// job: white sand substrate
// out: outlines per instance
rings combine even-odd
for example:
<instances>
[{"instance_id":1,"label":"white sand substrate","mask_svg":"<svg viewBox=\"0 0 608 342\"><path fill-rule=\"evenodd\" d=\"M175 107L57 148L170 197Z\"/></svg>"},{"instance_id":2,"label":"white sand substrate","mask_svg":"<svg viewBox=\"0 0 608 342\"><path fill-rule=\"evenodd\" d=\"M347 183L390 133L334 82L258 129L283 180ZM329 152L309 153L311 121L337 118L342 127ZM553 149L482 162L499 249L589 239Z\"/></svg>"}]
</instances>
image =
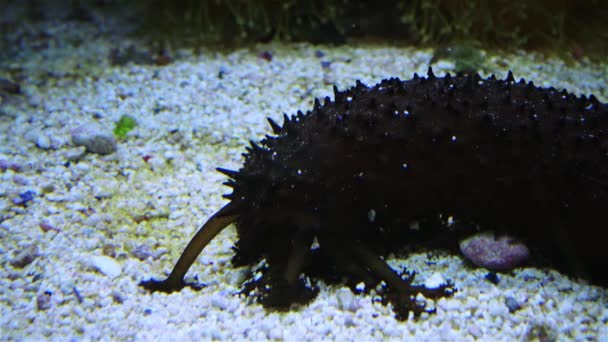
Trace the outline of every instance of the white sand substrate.
<instances>
[{"instance_id":1,"label":"white sand substrate","mask_svg":"<svg viewBox=\"0 0 608 342\"><path fill-rule=\"evenodd\" d=\"M0 76L19 82L23 94L4 95L0 108L0 159L5 163L0 179L0 340L133 340L137 341L220 340L444 340L448 341L579 340L608 340L608 291L545 269L519 268L509 274L501 274L497 286L484 279L488 271L471 267L459 256L434 251L390 256L389 263L398 270L401 265L418 272L418 283L437 278L452 279L459 291L452 297L429 303L438 313L407 321L395 321L392 310L372 301L372 295L354 295L347 287L320 285L320 294L310 305L283 312L268 311L236 293L249 270L230 266L236 234L232 227L223 232L204 250L187 277L207 284L199 293L188 289L172 294L149 294L137 285L142 279L165 277L197 228L225 202L220 195L230 190L220 184L226 179L214 167L238 168L248 139L259 140L270 131L265 119L267 115L282 123L282 114L311 109L313 98L331 95L334 82L341 90L359 81L372 85L387 77L411 78L414 72L425 74L433 51L385 45L312 46L307 44L270 44L219 52L203 50L198 56L187 50L170 51L173 61L167 65L109 65L109 50L130 44L145 50L142 41L111 33L94 36L95 24L55 22L33 24L12 34L24 37L24 52L6 56L1 62ZM608 100L608 64L597 64L584 60L568 64L558 59L523 53L512 55L487 51L488 72L504 78L509 70L542 86L564 87L578 94L594 93L602 102ZM71 132L79 125L97 123L110 132L123 114L136 118L138 126L117 144L117 151L105 156L87 152L71 143ZM453 63L441 60L433 65L436 75L452 70ZM47 47L32 48L40 37L32 33L49 32ZM78 27L85 37L77 44L68 39ZM29 190L35 194L32 200L20 206L18 199ZM520 304L520 309L510 313L506 302ZM271 62L258 56L265 51L272 53ZM34 260L22 266L19 261L30 256Z\"/></svg>"}]
</instances>

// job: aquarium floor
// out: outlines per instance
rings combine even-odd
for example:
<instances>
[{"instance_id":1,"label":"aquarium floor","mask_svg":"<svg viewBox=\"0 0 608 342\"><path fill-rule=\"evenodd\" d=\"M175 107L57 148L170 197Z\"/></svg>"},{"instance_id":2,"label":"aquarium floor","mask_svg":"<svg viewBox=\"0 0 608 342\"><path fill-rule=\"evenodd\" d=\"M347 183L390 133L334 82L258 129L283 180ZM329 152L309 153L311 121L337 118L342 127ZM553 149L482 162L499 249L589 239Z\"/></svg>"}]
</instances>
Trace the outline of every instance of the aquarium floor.
<instances>
[{"instance_id":1,"label":"aquarium floor","mask_svg":"<svg viewBox=\"0 0 608 342\"><path fill-rule=\"evenodd\" d=\"M237 294L248 270L230 266L236 234L233 227L225 231L208 246L191 269L187 278L206 284L202 290L150 295L137 285L140 280L165 277L197 228L223 204L224 178L214 167L239 168L244 145L269 133L265 116L282 123L282 114L311 109L313 98L331 95L334 82L341 89L353 85L357 79L372 85L387 77L411 78L414 72L425 73L433 51L383 45L319 46L275 43L217 53L203 50L199 56L186 49L169 51L170 60L159 59L140 42L119 32L96 32L104 25L94 22L39 22L16 29L6 39L22 45L0 60L0 77L19 83L22 94L2 93L0 108L0 275L0 340L247 340L283 339L288 340L522 340L550 338L561 340L608 340L608 291L564 276L552 270L521 268L500 276L496 285L486 280L487 271L470 266L460 256L434 251L420 251L389 256L389 264L418 272L417 282L439 277L452 280L459 291L452 297L429 303L438 313L416 320L396 321L391 310L374 301L374 295L354 295L347 287L321 284L319 296L309 305L282 312L271 312ZM584 60L568 65L559 60L534 54L508 55L487 51L487 72L505 78L508 69L540 86L567 88L577 93L593 93L602 101L608 101L608 64L595 64ZM111 133L115 124L125 114L137 119L137 127L117 142L115 152L105 156L89 152L71 143L72 130L82 125L94 125ZM126 51L130 45L145 58L127 57L131 62L112 66L112 51ZM449 60L434 63L435 75L453 70ZM520 309L510 313L507 303L519 303Z\"/></svg>"}]
</instances>

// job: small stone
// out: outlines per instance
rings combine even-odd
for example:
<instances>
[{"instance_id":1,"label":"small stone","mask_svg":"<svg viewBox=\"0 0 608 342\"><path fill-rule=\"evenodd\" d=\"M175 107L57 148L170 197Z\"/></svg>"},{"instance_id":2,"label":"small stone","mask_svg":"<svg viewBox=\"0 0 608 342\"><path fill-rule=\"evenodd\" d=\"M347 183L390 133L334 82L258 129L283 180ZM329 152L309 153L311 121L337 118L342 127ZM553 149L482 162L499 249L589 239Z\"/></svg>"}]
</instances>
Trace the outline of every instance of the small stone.
<instances>
[{"instance_id":1,"label":"small stone","mask_svg":"<svg viewBox=\"0 0 608 342\"><path fill-rule=\"evenodd\" d=\"M484 277L486 280L495 285L498 285L499 281L500 283L500 279L498 276L495 272L488 272Z\"/></svg>"},{"instance_id":2,"label":"small stone","mask_svg":"<svg viewBox=\"0 0 608 342\"><path fill-rule=\"evenodd\" d=\"M363 292L365 289L365 283L363 282L358 282L360 283L356 284L355 289L360 292Z\"/></svg>"},{"instance_id":3,"label":"small stone","mask_svg":"<svg viewBox=\"0 0 608 342\"><path fill-rule=\"evenodd\" d=\"M210 302L212 306L221 310L226 310L226 309L228 306L228 302L223 295L215 295L211 296Z\"/></svg>"},{"instance_id":4,"label":"small stone","mask_svg":"<svg viewBox=\"0 0 608 342\"><path fill-rule=\"evenodd\" d=\"M81 159L82 159L85 154L86 150L86 147L82 146L74 148L72 148L68 149L64 154L65 159L69 161L77 161Z\"/></svg>"},{"instance_id":5,"label":"small stone","mask_svg":"<svg viewBox=\"0 0 608 342\"><path fill-rule=\"evenodd\" d=\"M72 292L74 295L76 299L79 303L82 303L84 300L82 296L78 290L74 285L72 288Z\"/></svg>"},{"instance_id":6,"label":"small stone","mask_svg":"<svg viewBox=\"0 0 608 342\"><path fill-rule=\"evenodd\" d=\"M22 251L18 253L15 257L10 263L13 266L17 268L23 268L28 265L32 262L39 256L38 249L36 245L27 245Z\"/></svg>"},{"instance_id":7,"label":"small stone","mask_svg":"<svg viewBox=\"0 0 608 342\"><path fill-rule=\"evenodd\" d=\"M105 129L99 125L94 123L90 123L79 126L79 127L71 131L71 138L74 145L79 146L85 146L88 152L96 153L102 155L110 154L116 151L117 143L115 138L112 132Z\"/></svg>"},{"instance_id":8,"label":"small stone","mask_svg":"<svg viewBox=\"0 0 608 342\"><path fill-rule=\"evenodd\" d=\"M341 288L336 294L338 308L345 311L356 312L360 305L358 301L350 290L345 288Z\"/></svg>"},{"instance_id":9,"label":"small stone","mask_svg":"<svg viewBox=\"0 0 608 342\"><path fill-rule=\"evenodd\" d=\"M102 253L106 256L113 258L117 257L116 256L116 246L112 244L105 244L102 248Z\"/></svg>"},{"instance_id":10,"label":"small stone","mask_svg":"<svg viewBox=\"0 0 608 342\"><path fill-rule=\"evenodd\" d=\"M510 313L512 313L521 309L521 305L519 303L514 297L508 296L506 297L505 298L505 304L507 307Z\"/></svg>"},{"instance_id":11,"label":"small stone","mask_svg":"<svg viewBox=\"0 0 608 342\"><path fill-rule=\"evenodd\" d=\"M426 280L424 284L427 288L431 289L435 289L446 283L445 279L444 279L440 273L435 272L428 278Z\"/></svg>"},{"instance_id":12,"label":"small stone","mask_svg":"<svg viewBox=\"0 0 608 342\"><path fill-rule=\"evenodd\" d=\"M122 270L121 266L118 262L111 258L107 256L93 256L90 260L91 266L112 279L117 277L121 274Z\"/></svg>"},{"instance_id":13,"label":"small stone","mask_svg":"<svg viewBox=\"0 0 608 342\"><path fill-rule=\"evenodd\" d=\"M49 183L41 186L41 191L45 194L47 194L53 192L55 190L55 186L51 183Z\"/></svg>"},{"instance_id":14,"label":"small stone","mask_svg":"<svg viewBox=\"0 0 608 342\"><path fill-rule=\"evenodd\" d=\"M153 254L152 250L149 245L143 244L136 246L130 253L138 259L143 261L152 256Z\"/></svg>"},{"instance_id":15,"label":"small stone","mask_svg":"<svg viewBox=\"0 0 608 342\"><path fill-rule=\"evenodd\" d=\"M117 291L113 291L112 294L112 298L114 302L115 303L120 304L124 303L125 300L124 295Z\"/></svg>"},{"instance_id":16,"label":"small stone","mask_svg":"<svg viewBox=\"0 0 608 342\"><path fill-rule=\"evenodd\" d=\"M5 92L11 94L21 94L21 88L19 84L8 79L4 78L0 78L0 92Z\"/></svg>"},{"instance_id":17,"label":"small stone","mask_svg":"<svg viewBox=\"0 0 608 342\"><path fill-rule=\"evenodd\" d=\"M22 170L22 166L16 163L12 162L10 162L4 159L0 159L0 172L5 172L3 171L10 170L15 172L19 172Z\"/></svg>"},{"instance_id":18,"label":"small stone","mask_svg":"<svg viewBox=\"0 0 608 342\"><path fill-rule=\"evenodd\" d=\"M30 190L24 192L19 194L18 197L17 197L13 199L13 203L16 205L22 206L26 206L28 202L32 201L35 197L36 193Z\"/></svg>"},{"instance_id":19,"label":"small stone","mask_svg":"<svg viewBox=\"0 0 608 342\"><path fill-rule=\"evenodd\" d=\"M539 323L529 325L527 330L523 338L526 341L556 341L558 334L555 328L547 324Z\"/></svg>"},{"instance_id":20,"label":"small stone","mask_svg":"<svg viewBox=\"0 0 608 342\"><path fill-rule=\"evenodd\" d=\"M44 134L41 134L36 137L35 144L37 147L43 150L49 150L51 147L51 141L50 137Z\"/></svg>"},{"instance_id":21,"label":"small stone","mask_svg":"<svg viewBox=\"0 0 608 342\"><path fill-rule=\"evenodd\" d=\"M271 52L266 50L267 51L263 51L258 54L258 57L267 61L267 62L271 62L273 58L273 56Z\"/></svg>"},{"instance_id":22,"label":"small stone","mask_svg":"<svg viewBox=\"0 0 608 342\"><path fill-rule=\"evenodd\" d=\"M474 264L478 266L497 271L505 271L510 270L521 264L528 259L530 253L527 247L522 243L508 236L495 237L494 233L489 232L476 234L460 242L460 249L463 255Z\"/></svg>"},{"instance_id":23,"label":"small stone","mask_svg":"<svg viewBox=\"0 0 608 342\"><path fill-rule=\"evenodd\" d=\"M468 332L474 337L478 339L482 337L483 335L483 333L481 329L475 324L472 325L468 327Z\"/></svg>"},{"instance_id":24,"label":"small stone","mask_svg":"<svg viewBox=\"0 0 608 342\"><path fill-rule=\"evenodd\" d=\"M36 301L37 309L40 311L45 311L51 308L51 300L52 292L48 291L43 292L45 293L40 294L36 297Z\"/></svg>"}]
</instances>

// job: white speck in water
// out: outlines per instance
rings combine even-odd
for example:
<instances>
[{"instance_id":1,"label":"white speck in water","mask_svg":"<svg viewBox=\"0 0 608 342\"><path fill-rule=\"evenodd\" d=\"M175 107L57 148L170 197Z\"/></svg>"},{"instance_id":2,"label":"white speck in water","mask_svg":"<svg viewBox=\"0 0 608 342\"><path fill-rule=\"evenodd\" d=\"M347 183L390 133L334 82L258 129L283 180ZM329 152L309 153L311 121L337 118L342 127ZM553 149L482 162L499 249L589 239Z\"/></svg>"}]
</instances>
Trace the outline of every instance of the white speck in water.
<instances>
[{"instance_id":1,"label":"white speck in water","mask_svg":"<svg viewBox=\"0 0 608 342\"><path fill-rule=\"evenodd\" d=\"M370 223L373 223L374 222L376 217L376 213L374 209L371 209L368 213L368 219Z\"/></svg>"},{"instance_id":2,"label":"white speck in water","mask_svg":"<svg viewBox=\"0 0 608 342\"><path fill-rule=\"evenodd\" d=\"M414 230L416 231L420 230L420 227L418 221L414 221L409 224L409 225L410 230Z\"/></svg>"},{"instance_id":3,"label":"white speck in water","mask_svg":"<svg viewBox=\"0 0 608 342\"><path fill-rule=\"evenodd\" d=\"M453 217L451 216L449 216L447 220L447 225L450 226L454 223Z\"/></svg>"}]
</instances>

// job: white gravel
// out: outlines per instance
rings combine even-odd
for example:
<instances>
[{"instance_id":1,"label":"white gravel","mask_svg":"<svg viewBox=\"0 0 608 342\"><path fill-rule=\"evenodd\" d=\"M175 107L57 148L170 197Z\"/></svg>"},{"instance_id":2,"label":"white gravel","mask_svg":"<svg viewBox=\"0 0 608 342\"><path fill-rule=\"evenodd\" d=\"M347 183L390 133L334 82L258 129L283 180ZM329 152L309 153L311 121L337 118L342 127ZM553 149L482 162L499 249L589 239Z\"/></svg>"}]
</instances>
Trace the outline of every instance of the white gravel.
<instances>
[{"instance_id":1,"label":"white gravel","mask_svg":"<svg viewBox=\"0 0 608 342\"><path fill-rule=\"evenodd\" d=\"M459 291L452 297L428 304L438 311L417 321L395 321L391 309L372 301L373 296L354 295L344 287L321 286L320 295L309 305L281 313L268 311L236 294L247 270L234 268L229 264L236 235L233 227L223 232L203 252L188 275L208 285L198 293L188 289L172 294L148 294L136 285L141 280L166 275L198 226L223 204L223 177L214 167L238 168L247 140L257 140L270 131L264 117L269 116L282 123L281 114L310 109L314 98L330 95L333 83L344 89L359 80L372 85L387 77L410 78L414 72L425 73L433 51L373 45L325 46L269 44L220 53L204 51L198 56L186 50L172 51L173 61L166 66L136 65L110 66L107 56L117 43L143 48L140 42L113 32L87 36L98 28L98 22L69 23L48 21L16 28L9 38L23 45L20 51L0 61L0 76L19 82L24 94L3 96L0 105L0 267L0 340L245 340L411 340L488 341L535 340L544 335L561 340L608 340L608 290L571 280L554 271L523 267L501 277L497 286L484 279L487 271L466 266L461 257L434 251L391 256L388 261L395 269L405 266L418 272L417 283L435 284L441 279L452 279ZM569 65L557 59L528 54L507 55L488 51L489 69L504 78L510 67L517 78L526 77L541 86L565 87L577 93L593 93L602 101L608 101L608 63L597 64L584 60ZM115 152L107 155L91 153L72 144L71 131L84 124L96 124L110 131L123 114L135 117L139 125L117 144ZM36 195L23 206L14 203L28 190ZM435 74L442 75L452 64L444 61L435 65ZM52 43L40 48L41 36L31 32L47 32ZM78 45L68 39L79 27L84 34ZM522 308L510 314L506 299L517 301ZM257 55L266 50L274 55L270 63ZM321 61L332 62L326 69Z\"/></svg>"}]
</instances>

